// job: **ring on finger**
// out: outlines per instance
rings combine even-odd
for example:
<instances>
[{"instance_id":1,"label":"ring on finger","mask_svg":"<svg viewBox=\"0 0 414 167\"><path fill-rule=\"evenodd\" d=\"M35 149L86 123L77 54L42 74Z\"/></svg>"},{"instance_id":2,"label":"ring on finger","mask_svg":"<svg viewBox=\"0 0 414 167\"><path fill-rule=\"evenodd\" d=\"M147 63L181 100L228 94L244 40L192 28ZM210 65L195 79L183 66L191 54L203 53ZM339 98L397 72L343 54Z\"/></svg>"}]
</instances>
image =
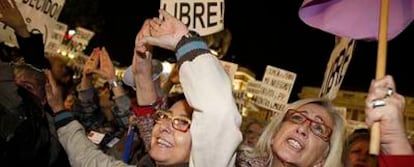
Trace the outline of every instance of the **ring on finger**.
<instances>
[{"instance_id":1,"label":"ring on finger","mask_svg":"<svg viewBox=\"0 0 414 167\"><path fill-rule=\"evenodd\" d=\"M386 105L385 101L382 99L375 99L377 100L373 100L370 104L370 107L373 108L381 107Z\"/></svg>"},{"instance_id":2,"label":"ring on finger","mask_svg":"<svg viewBox=\"0 0 414 167\"><path fill-rule=\"evenodd\" d=\"M394 92L392 88L388 88L387 92L385 97L389 97L393 95Z\"/></svg>"}]
</instances>

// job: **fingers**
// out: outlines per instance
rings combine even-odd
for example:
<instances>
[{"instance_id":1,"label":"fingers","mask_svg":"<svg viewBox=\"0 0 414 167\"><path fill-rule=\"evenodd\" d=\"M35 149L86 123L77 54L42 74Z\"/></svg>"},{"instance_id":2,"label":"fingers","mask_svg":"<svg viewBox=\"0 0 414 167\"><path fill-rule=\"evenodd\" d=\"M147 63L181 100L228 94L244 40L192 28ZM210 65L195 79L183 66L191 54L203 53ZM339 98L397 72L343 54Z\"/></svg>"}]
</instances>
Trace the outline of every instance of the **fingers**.
<instances>
[{"instance_id":1,"label":"fingers","mask_svg":"<svg viewBox=\"0 0 414 167\"><path fill-rule=\"evenodd\" d=\"M152 21L158 25L161 25L162 24L162 20L159 18L153 18Z\"/></svg>"},{"instance_id":2,"label":"fingers","mask_svg":"<svg viewBox=\"0 0 414 167\"><path fill-rule=\"evenodd\" d=\"M102 78L103 79L107 80L109 76L108 75L105 71L96 69L93 69L89 72L95 74L96 74Z\"/></svg>"},{"instance_id":3,"label":"fingers","mask_svg":"<svg viewBox=\"0 0 414 167\"><path fill-rule=\"evenodd\" d=\"M135 42L136 44L143 38L147 36L151 36L150 31L150 23L151 19L146 19L140 30L137 34Z\"/></svg>"},{"instance_id":4,"label":"fingers","mask_svg":"<svg viewBox=\"0 0 414 167\"><path fill-rule=\"evenodd\" d=\"M368 92L368 95L365 102L367 107L369 107L372 102L379 99L384 99L393 95L396 90L395 85L395 83L392 77L388 75L384 77L384 78L372 81Z\"/></svg>"},{"instance_id":5,"label":"fingers","mask_svg":"<svg viewBox=\"0 0 414 167\"><path fill-rule=\"evenodd\" d=\"M161 23L156 22L158 21L152 20L149 22L150 26L150 31L151 35L149 36L158 36L160 33Z\"/></svg>"},{"instance_id":6,"label":"fingers","mask_svg":"<svg viewBox=\"0 0 414 167\"><path fill-rule=\"evenodd\" d=\"M45 72L44 72L47 78L48 83L47 81L45 85L46 97L48 101L49 101L54 98L57 98L55 97L59 88L57 88L57 85L52 73L51 72L50 70L45 70Z\"/></svg>"},{"instance_id":7,"label":"fingers","mask_svg":"<svg viewBox=\"0 0 414 167\"><path fill-rule=\"evenodd\" d=\"M6 0L4 4L3 4L5 8L12 8L11 4L7 1Z\"/></svg>"},{"instance_id":8,"label":"fingers","mask_svg":"<svg viewBox=\"0 0 414 167\"><path fill-rule=\"evenodd\" d=\"M16 8L17 10L17 6L15 0L11 0L13 8Z\"/></svg>"},{"instance_id":9,"label":"fingers","mask_svg":"<svg viewBox=\"0 0 414 167\"><path fill-rule=\"evenodd\" d=\"M159 18L162 20L167 20L173 18L174 18L174 17L164 10L160 9L159 12L161 17Z\"/></svg>"},{"instance_id":10,"label":"fingers","mask_svg":"<svg viewBox=\"0 0 414 167\"><path fill-rule=\"evenodd\" d=\"M100 62L100 58L99 53L100 55L100 49L97 47L98 48L94 48L94 49L89 57L85 63L84 69L84 73L86 74L90 73L90 71L97 68L99 63L97 62Z\"/></svg>"},{"instance_id":11,"label":"fingers","mask_svg":"<svg viewBox=\"0 0 414 167\"><path fill-rule=\"evenodd\" d=\"M100 53L102 53L100 55L100 59L104 59L104 61L111 61L110 58L110 57L105 47L103 47Z\"/></svg>"},{"instance_id":12,"label":"fingers","mask_svg":"<svg viewBox=\"0 0 414 167\"><path fill-rule=\"evenodd\" d=\"M0 0L0 10L2 10L7 9L5 5L7 3L9 3L5 0Z\"/></svg>"},{"instance_id":13,"label":"fingers","mask_svg":"<svg viewBox=\"0 0 414 167\"><path fill-rule=\"evenodd\" d=\"M161 43L163 42L160 42L160 39L154 37L148 36L149 37L145 37L140 41L139 42L140 45L148 45L157 46L161 47L162 46Z\"/></svg>"},{"instance_id":14,"label":"fingers","mask_svg":"<svg viewBox=\"0 0 414 167\"><path fill-rule=\"evenodd\" d=\"M383 120L395 114L394 112L402 112L405 105L405 100L403 96L395 92L395 83L392 77L388 75L381 79L373 80L371 83L367 97L365 101L366 109L365 108L366 118L366 122L368 126L371 126L374 122Z\"/></svg>"},{"instance_id":15,"label":"fingers","mask_svg":"<svg viewBox=\"0 0 414 167\"><path fill-rule=\"evenodd\" d=\"M151 46L147 45L146 44L141 42L141 41L143 38L151 36L150 23L151 19L146 19L141 29L138 33L136 37L135 44L135 50L133 51L137 52L138 50L138 53L134 53L141 56L144 52L150 50L151 48Z\"/></svg>"},{"instance_id":16,"label":"fingers","mask_svg":"<svg viewBox=\"0 0 414 167\"><path fill-rule=\"evenodd\" d=\"M52 73L50 70L45 70L45 73L48 80L48 82L52 87L52 89L56 88L56 84L57 85Z\"/></svg>"},{"instance_id":17,"label":"fingers","mask_svg":"<svg viewBox=\"0 0 414 167\"><path fill-rule=\"evenodd\" d=\"M148 51L146 51L145 54L146 58L150 60L151 62L152 58L152 53Z\"/></svg>"},{"instance_id":18,"label":"fingers","mask_svg":"<svg viewBox=\"0 0 414 167\"><path fill-rule=\"evenodd\" d=\"M99 55L100 64L99 64L101 68L109 68L113 67L112 62L107 51L106 51L105 47L103 47Z\"/></svg>"},{"instance_id":19,"label":"fingers","mask_svg":"<svg viewBox=\"0 0 414 167\"><path fill-rule=\"evenodd\" d=\"M133 74L136 74L137 73L136 69L137 67L137 63L136 63L138 55L134 55L133 57L132 64L132 70Z\"/></svg>"}]
</instances>

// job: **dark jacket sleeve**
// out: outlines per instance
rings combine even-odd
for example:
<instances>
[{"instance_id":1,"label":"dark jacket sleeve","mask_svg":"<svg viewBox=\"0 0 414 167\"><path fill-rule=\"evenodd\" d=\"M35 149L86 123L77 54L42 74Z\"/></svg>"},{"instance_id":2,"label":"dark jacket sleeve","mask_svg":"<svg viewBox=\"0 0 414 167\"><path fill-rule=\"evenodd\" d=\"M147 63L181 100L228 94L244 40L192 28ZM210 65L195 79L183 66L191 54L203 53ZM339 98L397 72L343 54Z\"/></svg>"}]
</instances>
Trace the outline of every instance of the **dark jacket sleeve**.
<instances>
[{"instance_id":1,"label":"dark jacket sleeve","mask_svg":"<svg viewBox=\"0 0 414 167\"><path fill-rule=\"evenodd\" d=\"M19 35L16 35L19 47L24 58L26 63L30 64L40 69L50 68L51 66L48 60L45 58L44 53L44 48L43 37L41 33L37 34L31 33L31 36L27 38L20 37Z\"/></svg>"}]
</instances>

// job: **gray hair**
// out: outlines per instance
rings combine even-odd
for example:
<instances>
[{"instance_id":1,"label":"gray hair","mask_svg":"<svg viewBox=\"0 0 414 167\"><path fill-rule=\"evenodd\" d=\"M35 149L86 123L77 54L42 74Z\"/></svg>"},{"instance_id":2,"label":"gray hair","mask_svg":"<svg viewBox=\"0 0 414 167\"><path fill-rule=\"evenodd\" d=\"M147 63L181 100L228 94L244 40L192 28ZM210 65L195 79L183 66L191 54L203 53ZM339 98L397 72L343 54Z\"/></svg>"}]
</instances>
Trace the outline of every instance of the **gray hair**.
<instances>
[{"instance_id":1,"label":"gray hair","mask_svg":"<svg viewBox=\"0 0 414 167\"><path fill-rule=\"evenodd\" d=\"M267 161L266 164L270 167L275 159L272 153L272 139L280 129L288 109L296 109L304 105L313 103L318 104L326 108L334 123L333 129L330 141L329 151L327 155L323 166L326 167L338 166L342 166L341 160L343 145L344 132L345 130L344 121L341 115L334 109L333 104L329 100L322 98L310 98L306 99L302 99L288 105L284 111L276 118L272 119L263 132L257 143L254 151L250 156L263 157L267 157Z\"/></svg>"}]
</instances>

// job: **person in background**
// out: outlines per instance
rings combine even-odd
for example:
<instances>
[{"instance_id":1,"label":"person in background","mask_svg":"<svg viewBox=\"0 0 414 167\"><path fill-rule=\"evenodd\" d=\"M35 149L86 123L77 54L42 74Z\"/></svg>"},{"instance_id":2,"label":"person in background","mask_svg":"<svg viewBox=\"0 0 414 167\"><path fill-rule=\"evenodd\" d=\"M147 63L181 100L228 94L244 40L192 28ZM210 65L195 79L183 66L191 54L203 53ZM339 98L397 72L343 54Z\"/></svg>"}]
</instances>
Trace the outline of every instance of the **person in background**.
<instances>
[{"instance_id":1,"label":"person in background","mask_svg":"<svg viewBox=\"0 0 414 167\"><path fill-rule=\"evenodd\" d=\"M264 123L263 123L256 119L251 119L253 120L249 120L243 132L243 141L241 145L241 147L253 148L256 144L259 138L262 133L265 126Z\"/></svg>"},{"instance_id":2,"label":"person in background","mask_svg":"<svg viewBox=\"0 0 414 167\"><path fill-rule=\"evenodd\" d=\"M371 156L369 152L369 148L370 136L369 130L365 128L361 128L363 129L357 129L352 132L347 138L344 145L343 155L342 160L344 164L345 167L375 167L376 165L375 157Z\"/></svg>"},{"instance_id":3,"label":"person in background","mask_svg":"<svg viewBox=\"0 0 414 167\"><path fill-rule=\"evenodd\" d=\"M69 162L65 153L62 147L58 141L50 110L46 104L46 99L44 86L46 79L42 71L45 68L50 68L50 64L44 56L43 48L42 34L35 34L29 32L21 14L16 5L15 1L0 0L0 12L1 16L0 21L14 29L18 41L20 52L24 58L24 62L6 62L0 61L0 137L0 163L4 166L69 166Z\"/></svg>"},{"instance_id":4,"label":"person in background","mask_svg":"<svg viewBox=\"0 0 414 167\"><path fill-rule=\"evenodd\" d=\"M404 120L405 100L401 94L397 93L395 83L391 75L386 75L384 78L378 79L372 81L368 91L368 94L365 101L366 107L365 111L366 117L365 121L369 128L372 126L374 122L380 122L380 153L378 159L379 166L382 167L390 166L395 167L409 166L414 163L414 153L405 131Z\"/></svg>"}]
</instances>

